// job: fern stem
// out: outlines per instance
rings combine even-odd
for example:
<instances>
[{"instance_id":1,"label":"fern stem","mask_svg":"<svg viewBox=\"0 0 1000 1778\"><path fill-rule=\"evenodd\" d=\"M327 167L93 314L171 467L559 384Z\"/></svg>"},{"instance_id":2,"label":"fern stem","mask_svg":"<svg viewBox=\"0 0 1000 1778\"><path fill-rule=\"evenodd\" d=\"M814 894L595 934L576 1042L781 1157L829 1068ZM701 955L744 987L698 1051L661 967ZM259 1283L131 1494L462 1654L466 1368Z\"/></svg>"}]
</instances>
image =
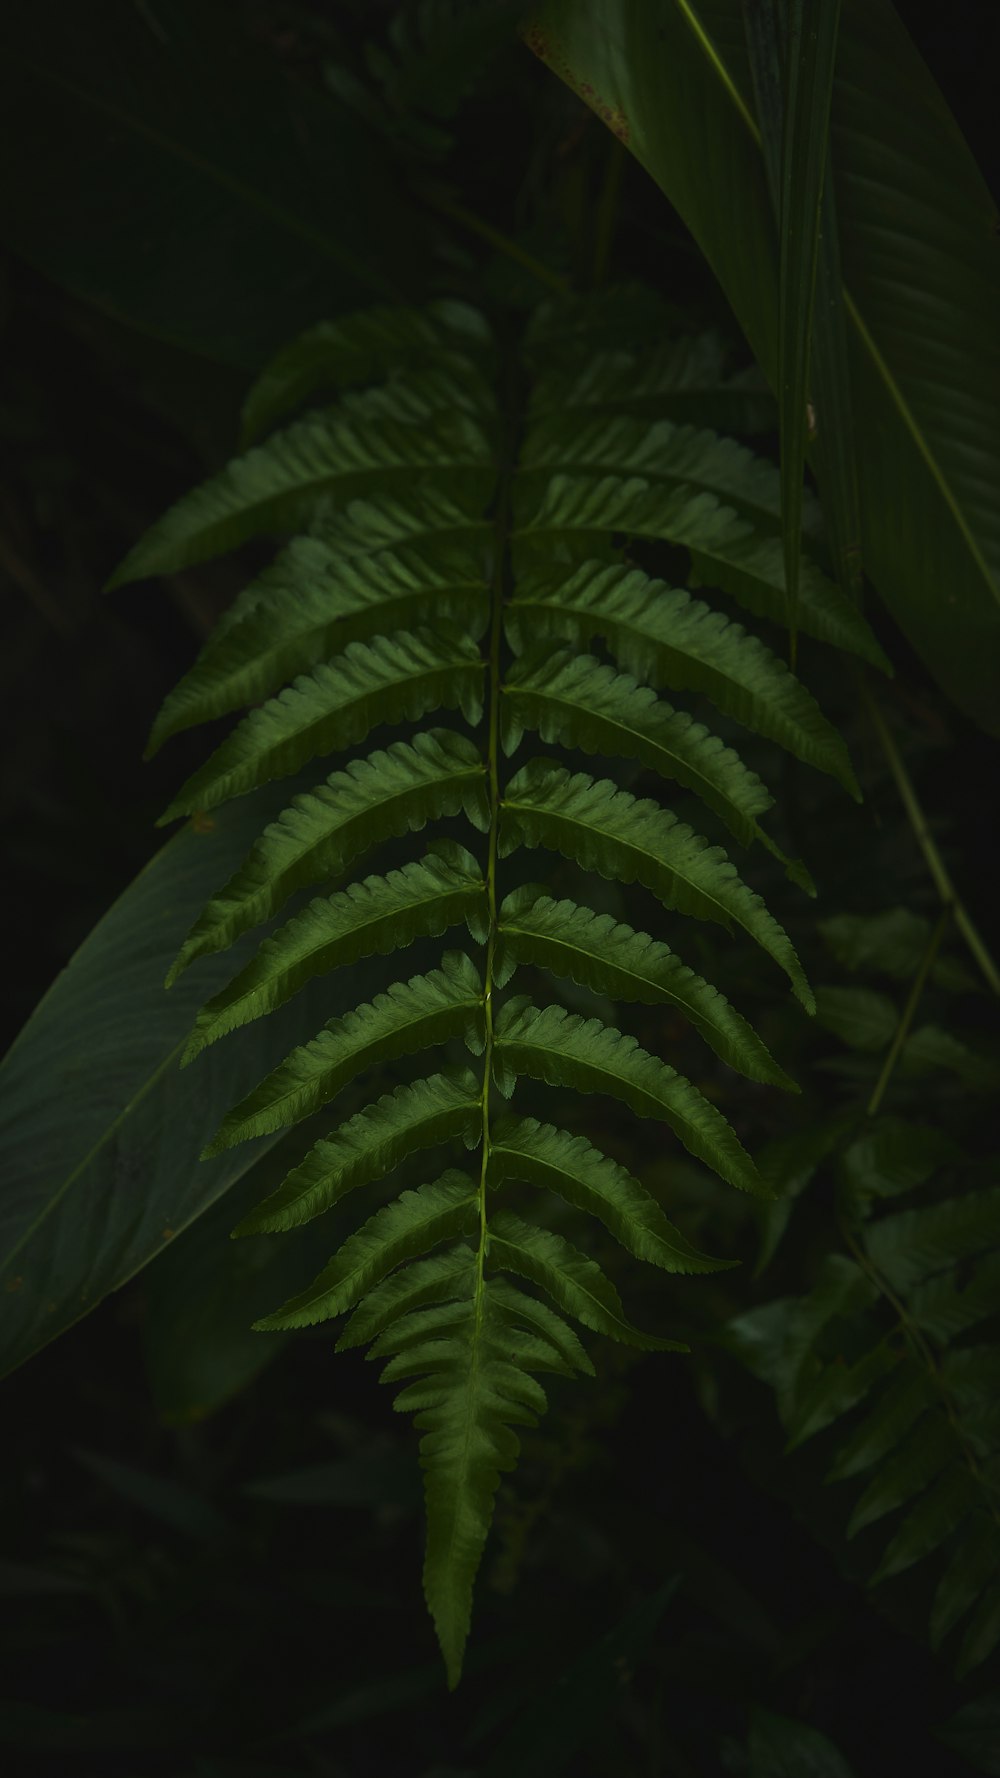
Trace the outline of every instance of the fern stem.
<instances>
[{"instance_id":1,"label":"fern stem","mask_svg":"<svg viewBox=\"0 0 1000 1778\"><path fill-rule=\"evenodd\" d=\"M929 827L927 819L888 725L863 678L859 677L859 687L914 834L944 907L953 914L956 926L987 983L994 993L1000 994L1000 973L953 884Z\"/></svg>"},{"instance_id":2,"label":"fern stem","mask_svg":"<svg viewBox=\"0 0 1000 1778\"><path fill-rule=\"evenodd\" d=\"M493 998L496 948L498 929L497 871L501 799L499 777L501 675L500 666L507 533L509 521L510 475L504 472L497 498L490 626L488 635L487 778L490 817L488 830L486 872L488 927L484 981L484 1042L482 1092L482 1155L479 1191L480 1233L477 1260L477 1320L482 1314L484 1267L489 1248L487 1196L491 1141L491 1089L495 1032Z\"/></svg>"},{"instance_id":3,"label":"fern stem","mask_svg":"<svg viewBox=\"0 0 1000 1778\"><path fill-rule=\"evenodd\" d=\"M878 1110L908 1035L927 980L953 911L946 903L930 936L878 1080L868 1103L867 1114L874 1117Z\"/></svg>"}]
</instances>

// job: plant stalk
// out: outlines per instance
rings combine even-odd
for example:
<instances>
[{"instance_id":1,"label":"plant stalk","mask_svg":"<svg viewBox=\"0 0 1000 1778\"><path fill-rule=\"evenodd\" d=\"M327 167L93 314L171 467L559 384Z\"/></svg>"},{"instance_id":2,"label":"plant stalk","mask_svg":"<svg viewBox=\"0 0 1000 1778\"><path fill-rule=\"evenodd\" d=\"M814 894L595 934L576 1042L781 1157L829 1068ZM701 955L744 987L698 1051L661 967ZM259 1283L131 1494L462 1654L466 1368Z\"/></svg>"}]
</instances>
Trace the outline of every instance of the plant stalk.
<instances>
[{"instance_id":1,"label":"plant stalk","mask_svg":"<svg viewBox=\"0 0 1000 1778\"><path fill-rule=\"evenodd\" d=\"M927 819L888 725L863 678L859 674L858 681L862 698L870 716L911 826L943 905L953 915L956 926L988 985L994 993L1000 995L1000 972L955 888L930 830Z\"/></svg>"}]
</instances>

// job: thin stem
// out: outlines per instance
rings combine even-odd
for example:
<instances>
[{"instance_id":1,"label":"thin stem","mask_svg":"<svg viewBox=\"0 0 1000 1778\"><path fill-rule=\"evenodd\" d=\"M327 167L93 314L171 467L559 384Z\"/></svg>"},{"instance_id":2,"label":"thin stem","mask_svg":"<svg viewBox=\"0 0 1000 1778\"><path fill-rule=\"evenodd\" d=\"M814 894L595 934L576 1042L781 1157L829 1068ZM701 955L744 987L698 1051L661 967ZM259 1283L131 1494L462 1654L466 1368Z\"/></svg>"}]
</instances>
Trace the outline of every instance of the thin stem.
<instances>
[{"instance_id":1,"label":"thin stem","mask_svg":"<svg viewBox=\"0 0 1000 1778\"><path fill-rule=\"evenodd\" d=\"M593 274L594 286L602 285L606 277L617 216L617 209L625 158L625 146L616 138L611 136L609 158L597 206Z\"/></svg>"},{"instance_id":2,"label":"thin stem","mask_svg":"<svg viewBox=\"0 0 1000 1778\"><path fill-rule=\"evenodd\" d=\"M1000 994L1000 973L953 884L929 827L926 816L885 719L861 675L858 679L862 699L868 711L915 836L943 904L953 914L956 926L987 983L994 993Z\"/></svg>"},{"instance_id":3,"label":"thin stem","mask_svg":"<svg viewBox=\"0 0 1000 1778\"><path fill-rule=\"evenodd\" d=\"M500 252L527 270L541 283L563 295L567 294L570 288L568 280L545 265L507 236L484 221L473 212L441 194L422 191L420 196L428 205L478 236Z\"/></svg>"},{"instance_id":4,"label":"thin stem","mask_svg":"<svg viewBox=\"0 0 1000 1778\"><path fill-rule=\"evenodd\" d=\"M480 1231L477 1259L477 1320L482 1316L484 1268L489 1246L487 1211L488 1174L491 1148L490 1106L493 1057L495 1035L493 999L496 944L498 927L497 902L497 869L500 811L499 756L500 712L500 663L509 481L505 476L497 505L491 617L488 645L489 659L487 774L490 814L487 847L486 882L489 926L484 979L484 1010L485 1036L481 1103L482 1125L482 1159L479 1192Z\"/></svg>"},{"instance_id":5,"label":"thin stem","mask_svg":"<svg viewBox=\"0 0 1000 1778\"><path fill-rule=\"evenodd\" d=\"M947 904L943 909L929 939L881 1072L868 1104L867 1111L869 1116L874 1116L877 1112L911 1028L919 1002L951 916L952 908Z\"/></svg>"}]
</instances>

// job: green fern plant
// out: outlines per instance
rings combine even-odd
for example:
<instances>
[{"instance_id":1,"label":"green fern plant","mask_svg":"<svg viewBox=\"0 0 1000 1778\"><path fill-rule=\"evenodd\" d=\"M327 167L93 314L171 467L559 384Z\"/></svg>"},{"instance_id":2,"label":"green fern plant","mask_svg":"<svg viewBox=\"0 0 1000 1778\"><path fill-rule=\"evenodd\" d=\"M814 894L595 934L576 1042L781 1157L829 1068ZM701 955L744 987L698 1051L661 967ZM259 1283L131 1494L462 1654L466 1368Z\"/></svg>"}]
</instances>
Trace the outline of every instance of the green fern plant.
<instances>
[{"instance_id":1,"label":"green fern plant","mask_svg":"<svg viewBox=\"0 0 1000 1778\"><path fill-rule=\"evenodd\" d=\"M873 916L842 915L820 922L820 931L840 964L867 977L912 981L903 1009L874 981L816 987L818 1018L847 1048L826 1059L826 1070L865 1088L867 1109L847 1108L773 1145L760 1167L787 1195L766 1208L762 1265L772 1258L795 1200L825 1171L832 1193L838 1243L823 1256L807 1294L779 1298L732 1320L726 1338L754 1372L772 1385L789 1452L823 1434L827 1445L826 1482L861 1486L846 1523L847 1540L865 1532L884 1546L868 1577L878 1586L933 1556L939 1567L930 1607L930 1641L936 1649L961 1626L954 1655L959 1678L987 1658L1000 1641L1000 1418L996 1409L1000 1364L992 1328L1000 1301L1000 1162L970 1159L971 1136L1000 1080L997 1054L982 1040L930 1022L913 1028L917 1009L927 987L942 997L979 992L961 960L939 950L948 912L936 925L901 906ZM823 1213L812 1199L813 1225L818 1230Z\"/></svg>"},{"instance_id":2,"label":"green fern plant","mask_svg":"<svg viewBox=\"0 0 1000 1778\"><path fill-rule=\"evenodd\" d=\"M669 417L673 398L686 416L697 391L759 421L760 387L726 375L711 338L663 343L663 312L637 292L548 306L533 319L518 350L498 348L483 318L458 303L376 311L317 327L277 356L247 399L243 456L171 510L132 551L114 583L179 569L275 531L295 534L234 603L156 719L151 747L193 725L253 706L173 801L163 820L208 811L273 779L312 774L196 920L171 975L280 915L294 895L322 890L265 936L255 957L201 1011L185 1059L276 1008L315 976L465 928L431 971L407 976L305 1040L223 1120L212 1149L285 1128L321 1110L360 1072L446 1046L446 1059L333 1128L234 1232L284 1231L326 1212L358 1187L378 1187L415 1152L447 1145L462 1164L390 1197L342 1243L315 1281L257 1325L298 1328L348 1314L338 1347L368 1346L421 1430L427 1518L425 1592L454 1685L469 1628L472 1592L500 1478L547 1402L537 1376L593 1370L571 1322L644 1349L684 1349L631 1325L610 1276L546 1222L544 1192L603 1224L630 1254L671 1272L709 1272L723 1264L695 1248L636 1177L580 1134L507 1107L517 1082L607 1096L671 1131L694 1157L741 1191L766 1190L733 1127L705 1093L610 1022L550 1001L552 977L612 999L680 1013L726 1065L758 1084L793 1085L749 1023L663 939L540 884L503 880L516 853L546 851L616 884L637 884L670 915L669 938L692 920L743 933L783 971L806 1010L814 1001L789 938L726 855L664 805L672 784L703 805L743 847L762 845L806 889L810 880L760 824L772 797L730 745L658 692L701 695L725 717L858 792L842 738L778 655L729 615L638 567L628 546L665 544L686 552L693 576L775 623L785 608L777 471L742 445ZM881 664L866 623L811 561L801 572L800 629ZM458 818L470 844L440 832L417 856L381 874L354 874L370 849ZM662 795L636 794L606 774L611 761L656 786ZM355 754L378 731L401 724L407 732ZM519 990L534 969L542 998Z\"/></svg>"}]
</instances>

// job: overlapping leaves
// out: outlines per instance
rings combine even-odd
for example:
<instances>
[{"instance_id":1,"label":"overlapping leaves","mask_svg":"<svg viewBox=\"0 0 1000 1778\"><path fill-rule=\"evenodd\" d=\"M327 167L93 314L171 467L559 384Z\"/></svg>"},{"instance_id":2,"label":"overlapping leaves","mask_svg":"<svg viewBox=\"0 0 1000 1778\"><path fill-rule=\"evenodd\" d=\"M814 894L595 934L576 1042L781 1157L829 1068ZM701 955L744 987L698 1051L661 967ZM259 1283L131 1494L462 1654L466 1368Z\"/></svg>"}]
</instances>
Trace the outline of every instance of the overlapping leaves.
<instances>
[{"instance_id":1,"label":"overlapping leaves","mask_svg":"<svg viewBox=\"0 0 1000 1778\"><path fill-rule=\"evenodd\" d=\"M605 1019L583 1017L550 999L553 979L567 978L621 1001L671 1005L727 1065L759 1083L793 1085L746 1019L660 939L532 884L505 883L507 860L537 849L650 894L678 923L709 921L766 952L808 1009L813 998L789 938L722 849L659 800L677 784L743 845L783 856L763 824L771 794L707 721L657 695L702 694L736 723L856 788L841 737L769 646L707 603L622 561L613 532L664 540L687 550L692 573L770 620L783 613L776 472L741 446L643 409L601 362L587 381L587 317L577 314L577 368L561 352L533 386L516 467L504 469L503 421L489 389L489 331L464 308L440 304L422 316L390 310L317 328L277 357L247 402L247 436L339 390L340 400L294 418L173 509L134 550L117 580L188 565L266 531L303 529L239 598L157 720L153 744L190 725L254 706L178 795L167 817L212 806L314 763L316 782L269 825L193 926L172 975L281 913L285 920L199 1016L186 1057L273 1010L333 969L452 933L438 966L407 972L372 999L311 1032L221 1123L210 1153L323 1112L349 1080L434 1051L433 1071L382 1093L316 1143L236 1233L284 1230L315 1218L363 1186L384 1197L313 1281L260 1325L291 1328L352 1312L341 1344L369 1342L422 1430L428 1521L425 1585L452 1683L459 1673L475 1578L500 1474L517 1460L517 1426L534 1423L546 1400L536 1374L591 1368L570 1323L648 1348L677 1345L631 1326L612 1280L589 1254L545 1224L546 1193L597 1219L630 1254L670 1271L703 1273L724 1264L697 1249L640 1182L578 1134L503 1109L521 1077L546 1095L600 1094L668 1128L695 1159L743 1191L767 1190L723 1111L694 1083ZM801 628L878 661L870 631L813 562L802 567ZM443 820L463 822L466 841L440 836L417 858L353 882L349 874L370 851ZM525 749L525 738L644 771L656 799ZM474 1162L408 1183L421 1152L456 1147ZM561 413L558 393L568 375L583 402L600 402L600 423ZM698 365L674 366L689 397ZM527 1187L532 1221L509 1202ZM719 365L702 351L704 375L719 384ZM808 888L803 866L783 858L788 874ZM529 362L546 322L533 326Z\"/></svg>"}]
</instances>

